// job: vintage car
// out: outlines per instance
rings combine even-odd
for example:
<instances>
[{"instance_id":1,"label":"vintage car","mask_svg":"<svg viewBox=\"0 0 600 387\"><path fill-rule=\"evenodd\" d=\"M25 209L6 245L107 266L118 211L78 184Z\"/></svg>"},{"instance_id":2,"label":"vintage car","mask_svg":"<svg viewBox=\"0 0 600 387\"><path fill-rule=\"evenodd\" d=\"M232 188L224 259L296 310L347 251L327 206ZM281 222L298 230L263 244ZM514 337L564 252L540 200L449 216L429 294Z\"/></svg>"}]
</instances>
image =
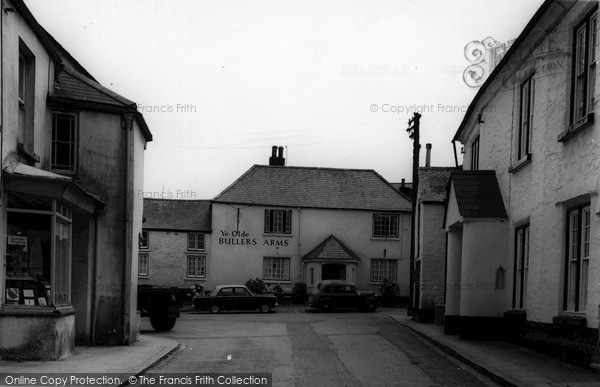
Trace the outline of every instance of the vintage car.
<instances>
[{"instance_id":1,"label":"vintage car","mask_svg":"<svg viewBox=\"0 0 600 387\"><path fill-rule=\"evenodd\" d=\"M319 283L315 289L310 293L307 304L311 307L320 309L324 311L330 311L334 309L357 309L367 312L375 312L379 305L374 292L366 290L357 290L355 285L350 282L339 280L326 280Z\"/></svg>"},{"instance_id":2,"label":"vintage car","mask_svg":"<svg viewBox=\"0 0 600 387\"><path fill-rule=\"evenodd\" d=\"M218 313L223 310L253 310L257 309L261 312L266 313L271 311L278 304L276 296L272 294L256 294L251 291L244 285L219 285L209 295L195 295L192 301L195 309L208 310L212 313Z\"/></svg>"}]
</instances>

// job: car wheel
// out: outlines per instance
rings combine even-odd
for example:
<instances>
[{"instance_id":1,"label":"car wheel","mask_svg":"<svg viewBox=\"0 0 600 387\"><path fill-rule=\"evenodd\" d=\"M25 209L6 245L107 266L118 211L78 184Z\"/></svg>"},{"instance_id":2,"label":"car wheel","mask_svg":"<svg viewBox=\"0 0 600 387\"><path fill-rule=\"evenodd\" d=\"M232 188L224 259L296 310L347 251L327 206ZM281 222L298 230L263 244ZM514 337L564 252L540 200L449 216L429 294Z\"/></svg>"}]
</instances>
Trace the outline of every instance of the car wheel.
<instances>
[{"instance_id":1,"label":"car wheel","mask_svg":"<svg viewBox=\"0 0 600 387\"><path fill-rule=\"evenodd\" d=\"M271 307L267 304L262 304L259 309L261 313L267 313L271 311Z\"/></svg>"},{"instance_id":2,"label":"car wheel","mask_svg":"<svg viewBox=\"0 0 600 387\"><path fill-rule=\"evenodd\" d=\"M171 330L174 326L176 322L176 317L169 317L161 316L159 317L155 316L151 316L150 319L151 326L158 332L162 332Z\"/></svg>"},{"instance_id":3,"label":"car wheel","mask_svg":"<svg viewBox=\"0 0 600 387\"><path fill-rule=\"evenodd\" d=\"M210 312L214 314L219 313L221 309L220 309L219 305L215 304L213 304L210 308Z\"/></svg>"},{"instance_id":4,"label":"car wheel","mask_svg":"<svg viewBox=\"0 0 600 387\"><path fill-rule=\"evenodd\" d=\"M320 309L326 312L329 312L333 310L333 306L330 300L326 300L324 301L323 301L320 308L322 308Z\"/></svg>"}]
</instances>

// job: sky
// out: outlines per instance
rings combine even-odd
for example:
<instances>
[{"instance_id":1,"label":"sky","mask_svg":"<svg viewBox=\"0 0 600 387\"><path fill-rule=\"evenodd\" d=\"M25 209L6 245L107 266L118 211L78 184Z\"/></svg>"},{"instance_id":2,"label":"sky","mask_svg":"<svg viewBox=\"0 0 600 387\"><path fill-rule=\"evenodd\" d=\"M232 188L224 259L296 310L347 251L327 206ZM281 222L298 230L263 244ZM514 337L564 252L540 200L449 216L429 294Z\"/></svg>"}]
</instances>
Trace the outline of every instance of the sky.
<instances>
[{"instance_id":1,"label":"sky","mask_svg":"<svg viewBox=\"0 0 600 387\"><path fill-rule=\"evenodd\" d=\"M144 196L177 199L212 199L255 164L267 164L273 145L284 147L287 166L373 169L390 182L412 181L412 143L405 129L415 110L421 113L421 167L425 161L425 143L432 143L431 166L454 166L455 162L451 140L478 88L467 85L462 75L471 63L464 54L467 44L491 37L500 44L516 39L543 0L391 0L373 1L351 0L265 0L162 0L25 0L35 17L101 84L137 103L154 137L145 150ZM463 161L458 143L459 164Z\"/></svg>"}]
</instances>

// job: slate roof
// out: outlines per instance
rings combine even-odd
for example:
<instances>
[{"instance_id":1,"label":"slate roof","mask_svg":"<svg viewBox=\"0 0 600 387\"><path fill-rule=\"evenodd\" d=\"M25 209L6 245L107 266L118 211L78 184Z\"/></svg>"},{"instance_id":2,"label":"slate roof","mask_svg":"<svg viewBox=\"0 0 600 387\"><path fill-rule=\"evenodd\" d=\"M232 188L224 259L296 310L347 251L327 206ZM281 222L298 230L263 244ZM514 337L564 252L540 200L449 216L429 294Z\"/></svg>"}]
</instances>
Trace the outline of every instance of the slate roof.
<instances>
[{"instance_id":1,"label":"slate roof","mask_svg":"<svg viewBox=\"0 0 600 387\"><path fill-rule=\"evenodd\" d=\"M386 211L411 211L411 204L408 198L373 170L342 169L305 167L275 166L255 165L215 198L213 202L288 207L342 209Z\"/></svg>"},{"instance_id":2,"label":"slate roof","mask_svg":"<svg viewBox=\"0 0 600 387\"><path fill-rule=\"evenodd\" d=\"M498 183L496 177L495 171L472 171L456 170L451 173L450 181L454 187L459 213L463 218L507 218L507 215Z\"/></svg>"},{"instance_id":3,"label":"slate roof","mask_svg":"<svg viewBox=\"0 0 600 387\"><path fill-rule=\"evenodd\" d=\"M352 251L339 240L335 236L331 235L310 252L303 257L302 256L302 261L325 261L348 262L348 261L359 262L360 260L359 256Z\"/></svg>"},{"instance_id":4,"label":"slate roof","mask_svg":"<svg viewBox=\"0 0 600 387\"><path fill-rule=\"evenodd\" d=\"M426 202L436 202L443 203L446 199L446 188L452 171L456 169L452 167L422 167L418 169L419 179L419 184L417 196L417 200L419 203Z\"/></svg>"},{"instance_id":5,"label":"slate roof","mask_svg":"<svg viewBox=\"0 0 600 387\"><path fill-rule=\"evenodd\" d=\"M123 107L135 107L135 103L113 92L91 79L85 77L72 69L65 68L60 73L58 77L57 82L52 93L52 97L57 97L99 103Z\"/></svg>"},{"instance_id":6,"label":"slate roof","mask_svg":"<svg viewBox=\"0 0 600 387\"><path fill-rule=\"evenodd\" d=\"M142 229L159 230L198 231L207 232L211 232L211 220L212 215L211 208L211 204L209 200L178 200L156 199L148 199L144 198L144 221L142 225Z\"/></svg>"}]
</instances>

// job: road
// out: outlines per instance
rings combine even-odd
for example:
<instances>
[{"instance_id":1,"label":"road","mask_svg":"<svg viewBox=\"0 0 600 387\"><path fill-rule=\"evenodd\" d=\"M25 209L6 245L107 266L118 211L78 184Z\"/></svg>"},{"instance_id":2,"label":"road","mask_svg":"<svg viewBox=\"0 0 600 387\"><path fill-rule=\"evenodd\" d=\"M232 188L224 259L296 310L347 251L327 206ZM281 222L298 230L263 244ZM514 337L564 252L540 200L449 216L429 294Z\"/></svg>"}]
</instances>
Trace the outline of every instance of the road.
<instances>
[{"instance_id":1,"label":"road","mask_svg":"<svg viewBox=\"0 0 600 387\"><path fill-rule=\"evenodd\" d=\"M381 309L374 313L321 313L315 312L285 313L224 313L216 315L204 313L183 313L173 330L165 333L142 332L168 338L181 342L181 349L148 371L154 373L227 373L260 372L273 373L273 386L429 386L435 385L452 386L482 386L494 384L467 367L450 358L389 317L389 312Z\"/></svg>"}]
</instances>

